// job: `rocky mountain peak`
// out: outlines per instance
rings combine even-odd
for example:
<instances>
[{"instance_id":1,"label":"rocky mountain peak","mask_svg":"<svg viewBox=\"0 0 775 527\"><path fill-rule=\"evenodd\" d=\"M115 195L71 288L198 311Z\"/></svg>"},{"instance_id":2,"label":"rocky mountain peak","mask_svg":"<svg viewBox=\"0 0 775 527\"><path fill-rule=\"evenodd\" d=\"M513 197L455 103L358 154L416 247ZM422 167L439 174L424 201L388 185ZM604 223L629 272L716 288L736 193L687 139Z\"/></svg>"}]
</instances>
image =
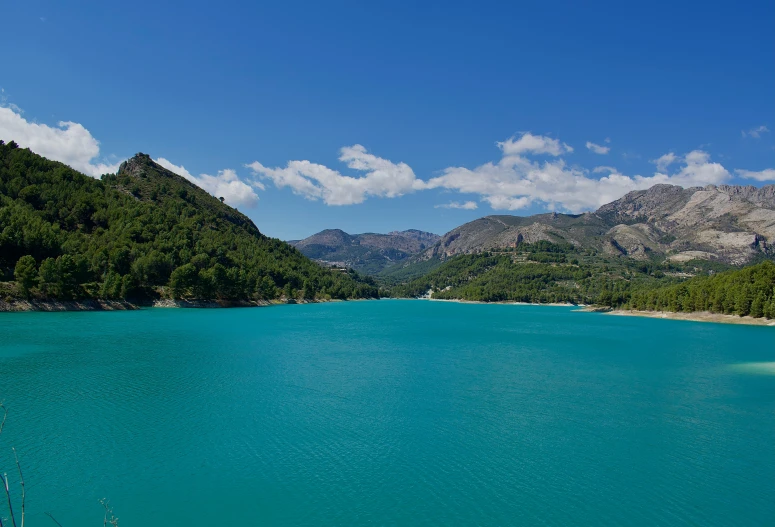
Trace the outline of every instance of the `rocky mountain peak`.
<instances>
[{"instance_id":1,"label":"rocky mountain peak","mask_svg":"<svg viewBox=\"0 0 775 527\"><path fill-rule=\"evenodd\" d=\"M748 201L758 206L773 209L775 209L775 185L770 184L761 187L757 187L750 185L743 186L729 185L721 185L712 188L727 195L731 197Z\"/></svg>"}]
</instances>

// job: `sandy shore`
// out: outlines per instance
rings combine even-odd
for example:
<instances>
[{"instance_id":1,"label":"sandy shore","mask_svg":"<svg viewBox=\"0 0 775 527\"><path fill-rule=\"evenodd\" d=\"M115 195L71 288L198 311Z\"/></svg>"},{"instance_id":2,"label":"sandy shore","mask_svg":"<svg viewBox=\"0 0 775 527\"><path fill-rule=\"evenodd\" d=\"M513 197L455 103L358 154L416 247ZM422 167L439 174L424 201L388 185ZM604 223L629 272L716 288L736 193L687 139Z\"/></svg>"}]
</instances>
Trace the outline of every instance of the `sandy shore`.
<instances>
[{"instance_id":1,"label":"sandy shore","mask_svg":"<svg viewBox=\"0 0 775 527\"><path fill-rule=\"evenodd\" d=\"M446 302L470 304L485 304L492 305L492 304L503 305L538 306L572 307L587 307L582 304L560 303L529 303L523 302L501 301L496 302L472 301L457 299L444 299L422 298L419 300L427 300L435 302ZM416 299L407 299L411 301Z\"/></svg>"},{"instance_id":2,"label":"sandy shore","mask_svg":"<svg viewBox=\"0 0 775 527\"><path fill-rule=\"evenodd\" d=\"M707 312L680 313L631 310L613 310L605 312L605 314L624 316L636 316L654 318L703 322L754 325L767 326L775 326L775 320L766 319L762 318L742 317L735 315L718 314Z\"/></svg>"}]
</instances>

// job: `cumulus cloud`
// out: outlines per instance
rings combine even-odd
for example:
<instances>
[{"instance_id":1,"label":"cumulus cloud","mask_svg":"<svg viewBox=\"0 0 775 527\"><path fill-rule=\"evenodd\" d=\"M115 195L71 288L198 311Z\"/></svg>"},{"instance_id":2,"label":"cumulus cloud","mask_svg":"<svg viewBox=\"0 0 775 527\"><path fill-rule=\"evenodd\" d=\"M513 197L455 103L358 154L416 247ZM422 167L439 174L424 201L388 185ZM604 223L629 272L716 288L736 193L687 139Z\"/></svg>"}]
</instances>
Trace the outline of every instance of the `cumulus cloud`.
<instances>
[{"instance_id":1,"label":"cumulus cloud","mask_svg":"<svg viewBox=\"0 0 775 527\"><path fill-rule=\"evenodd\" d=\"M441 188L467 193L479 194L494 209L517 210L538 202L550 210L565 210L575 213L596 208L618 198L632 190L644 189L659 183L680 185L684 187L723 183L732 177L721 164L711 162L709 154L699 150L693 151L680 158L680 168L672 174L658 172L652 176L625 176L612 167L599 167L592 172L608 174L600 178L590 177L589 172L582 168L567 165L562 158L540 162L507 151L503 143L498 143L503 154L499 161L486 163L473 169L462 167L450 167L444 170L441 176L430 179L426 184L426 188Z\"/></svg>"},{"instance_id":2,"label":"cumulus cloud","mask_svg":"<svg viewBox=\"0 0 775 527\"><path fill-rule=\"evenodd\" d=\"M673 163L679 159L679 156L677 156L672 152L670 152L661 156L655 160L651 161L656 165L658 170L663 172Z\"/></svg>"},{"instance_id":3,"label":"cumulus cloud","mask_svg":"<svg viewBox=\"0 0 775 527\"><path fill-rule=\"evenodd\" d=\"M474 210L478 208L477 202L471 201L467 201L462 203L460 202L455 201L445 204L434 205L434 208L455 209Z\"/></svg>"},{"instance_id":4,"label":"cumulus cloud","mask_svg":"<svg viewBox=\"0 0 775 527\"><path fill-rule=\"evenodd\" d=\"M573 152L573 148L566 144L556 139L538 135L533 135L529 132L524 132L517 140L513 137L503 142L496 143L505 155L538 154L547 154L553 156L559 156L565 153L569 153Z\"/></svg>"},{"instance_id":5,"label":"cumulus cloud","mask_svg":"<svg viewBox=\"0 0 775 527\"><path fill-rule=\"evenodd\" d=\"M405 163L395 163L369 153L364 146L357 145L341 148L339 159L351 169L366 173L360 177L347 176L325 166L307 161L290 161L285 168L269 168L256 161L247 165L257 177L270 180L279 188L289 187L293 192L311 200L322 199L327 205L348 205L361 203L370 196L377 197L397 197L424 188L424 183L416 177L412 169Z\"/></svg>"},{"instance_id":6,"label":"cumulus cloud","mask_svg":"<svg viewBox=\"0 0 775 527\"><path fill-rule=\"evenodd\" d=\"M593 153L598 154L604 155L609 153L611 147L599 145L588 141L586 143L586 148L593 152Z\"/></svg>"},{"instance_id":7,"label":"cumulus cloud","mask_svg":"<svg viewBox=\"0 0 775 527\"><path fill-rule=\"evenodd\" d=\"M163 167L183 177L216 197L223 197L225 202L233 206L254 207L260 199L253 188L265 189L261 182L253 182L252 186L242 181L233 169L226 169L219 171L217 175L201 174L197 176L192 175L185 167L176 165L163 157L153 160Z\"/></svg>"},{"instance_id":8,"label":"cumulus cloud","mask_svg":"<svg viewBox=\"0 0 775 527\"><path fill-rule=\"evenodd\" d=\"M110 164L100 159L100 150L99 143L84 126L78 123L67 121L61 121L54 127L29 121L24 118L19 108L14 106L0 106L0 139L7 141L13 140L22 147L29 148L39 154L50 159L62 162L90 176L97 177L103 174L116 172L120 162Z\"/></svg>"},{"instance_id":9,"label":"cumulus cloud","mask_svg":"<svg viewBox=\"0 0 775 527\"><path fill-rule=\"evenodd\" d=\"M761 134L771 132L766 126L762 125L755 128L753 128L747 131L743 130L741 133L742 137L751 137L756 139L760 138Z\"/></svg>"},{"instance_id":10,"label":"cumulus cloud","mask_svg":"<svg viewBox=\"0 0 775 527\"><path fill-rule=\"evenodd\" d=\"M475 168L447 167L441 174L426 181L418 179L406 163L396 163L373 155L360 145L342 148L339 159L350 168L365 173L359 177L348 176L325 166L307 161L291 161L283 168L269 168L256 161L247 165L257 177L271 181L279 188L288 188L307 199L321 200L330 205L345 205L361 203L369 197L395 197L418 190L443 189L476 195L495 210L518 210L537 204L551 210L562 210L575 213L593 209L621 197L629 191L648 188L659 183L679 185L686 187L726 183L732 176L721 164L712 161L709 154L702 150L694 150L684 155L666 154L655 161L658 171L651 175L625 175L612 166L598 166L591 170L568 164L561 156L574 150L557 139L528 133L496 143L501 153L500 160L486 163ZM435 208L474 210L478 206L475 201L453 201ZM535 159L536 155L549 155L549 159Z\"/></svg>"},{"instance_id":11,"label":"cumulus cloud","mask_svg":"<svg viewBox=\"0 0 775 527\"><path fill-rule=\"evenodd\" d=\"M775 169L767 169L760 171L752 171L739 169L734 172L742 178L751 179L764 182L765 181L775 181Z\"/></svg>"}]
</instances>

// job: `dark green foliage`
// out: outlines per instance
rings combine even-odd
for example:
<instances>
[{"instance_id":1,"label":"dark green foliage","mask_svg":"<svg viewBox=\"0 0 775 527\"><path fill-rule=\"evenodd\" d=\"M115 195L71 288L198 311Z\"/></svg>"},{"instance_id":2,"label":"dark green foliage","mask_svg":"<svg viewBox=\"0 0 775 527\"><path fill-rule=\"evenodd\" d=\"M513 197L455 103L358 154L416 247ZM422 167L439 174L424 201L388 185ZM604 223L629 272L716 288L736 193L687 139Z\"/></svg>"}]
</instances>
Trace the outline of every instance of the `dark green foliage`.
<instances>
[{"instance_id":1,"label":"dark green foliage","mask_svg":"<svg viewBox=\"0 0 775 527\"><path fill-rule=\"evenodd\" d=\"M378 274L381 281L387 284L396 284L418 278L432 271L438 267L443 263L439 258L434 257L424 260L415 261L405 265L401 264L395 265L387 268Z\"/></svg>"},{"instance_id":2,"label":"dark green foliage","mask_svg":"<svg viewBox=\"0 0 775 527\"><path fill-rule=\"evenodd\" d=\"M169 284L173 298L179 299L191 296L193 288L199 278L197 267L190 263L186 263L173 271L171 275Z\"/></svg>"},{"instance_id":3,"label":"dark green foliage","mask_svg":"<svg viewBox=\"0 0 775 527\"><path fill-rule=\"evenodd\" d=\"M148 156L139 154L127 162L117 175L104 175L101 181L90 178L60 163L50 161L12 143L0 143L0 276L13 277L17 264L25 257L17 279L24 295L31 293L40 298L72 299L83 298L131 299L154 298L167 294L176 298L238 300L278 298L277 289L302 290L306 298L366 298L378 295L376 284L353 273L342 273L321 268L286 243L263 236L249 218L184 179L153 163ZM29 270L38 268L34 281Z\"/></svg>"},{"instance_id":4,"label":"dark green foliage","mask_svg":"<svg viewBox=\"0 0 775 527\"><path fill-rule=\"evenodd\" d=\"M277 296L277 289L275 284L273 280L268 276L262 276L257 280L256 287L256 295L258 299L263 300L274 300Z\"/></svg>"},{"instance_id":5,"label":"dark green foliage","mask_svg":"<svg viewBox=\"0 0 775 527\"><path fill-rule=\"evenodd\" d=\"M49 257L41 263L39 274L39 288L46 294L64 300L69 300L83 296L81 287L78 282L79 273L77 264L74 258L68 254L64 254L54 259Z\"/></svg>"},{"instance_id":6,"label":"dark green foliage","mask_svg":"<svg viewBox=\"0 0 775 527\"><path fill-rule=\"evenodd\" d=\"M14 270L14 276L20 287L23 294L27 296L34 285L36 284L38 275L37 266L34 258L28 254L20 258L17 263Z\"/></svg>"}]
</instances>

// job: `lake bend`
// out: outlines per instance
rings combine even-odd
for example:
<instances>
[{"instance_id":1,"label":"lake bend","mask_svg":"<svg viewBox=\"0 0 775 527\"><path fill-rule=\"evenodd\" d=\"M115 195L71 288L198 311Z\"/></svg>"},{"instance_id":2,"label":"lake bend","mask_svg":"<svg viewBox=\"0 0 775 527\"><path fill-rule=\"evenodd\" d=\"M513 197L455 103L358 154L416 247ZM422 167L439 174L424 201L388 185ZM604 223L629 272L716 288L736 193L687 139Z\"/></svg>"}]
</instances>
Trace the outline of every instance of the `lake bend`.
<instances>
[{"instance_id":1,"label":"lake bend","mask_svg":"<svg viewBox=\"0 0 775 527\"><path fill-rule=\"evenodd\" d=\"M466 304L404 300L383 300L233 309L147 309L123 312L0 313L0 397L10 412L0 440L0 468L19 497L12 447L18 452L26 484L27 527L50 526L49 511L64 527L98 525L104 511L98 500L108 498L122 527L233 525L323 526L346 525L669 525L773 525L775 501L775 328L664 320L577 312L571 307Z\"/></svg>"}]
</instances>

